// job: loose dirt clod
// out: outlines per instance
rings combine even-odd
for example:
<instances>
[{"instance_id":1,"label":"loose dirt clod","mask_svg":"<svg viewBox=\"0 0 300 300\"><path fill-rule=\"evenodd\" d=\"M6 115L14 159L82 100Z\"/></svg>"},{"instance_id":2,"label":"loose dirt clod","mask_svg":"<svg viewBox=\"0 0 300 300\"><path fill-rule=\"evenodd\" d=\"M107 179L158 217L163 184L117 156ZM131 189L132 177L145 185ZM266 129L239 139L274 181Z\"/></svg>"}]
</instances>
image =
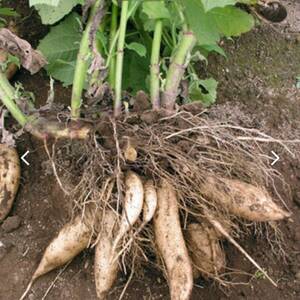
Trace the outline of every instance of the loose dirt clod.
<instances>
[{"instance_id":1,"label":"loose dirt clod","mask_svg":"<svg viewBox=\"0 0 300 300\"><path fill-rule=\"evenodd\" d=\"M4 220L9 213L13 204L15 197L19 187L20 175L20 163L19 159L18 154L15 148L10 147L4 144L0 144L0 222Z\"/></svg>"},{"instance_id":2,"label":"loose dirt clod","mask_svg":"<svg viewBox=\"0 0 300 300\"><path fill-rule=\"evenodd\" d=\"M1 227L4 231L8 233L13 231L17 229L18 229L21 224L21 219L17 216L11 216L13 217L8 217L3 223Z\"/></svg>"},{"instance_id":3,"label":"loose dirt clod","mask_svg":"<svg viewBox=\"0 0 300 300\"><path fill-rule=\"evenodd\" d=\"M174 300L188 300L191 294L193 285L193 275L191 262L188 253L183 236L179 217L179 213L176 193L173 187L166 181L162 180L161 185L158 189L157 193L158 199L158 204L154 220L154 226L155 240L159 254L162 258L166 268L166 273L170 291L171 299Z\"/></svg>"}]
</instances>

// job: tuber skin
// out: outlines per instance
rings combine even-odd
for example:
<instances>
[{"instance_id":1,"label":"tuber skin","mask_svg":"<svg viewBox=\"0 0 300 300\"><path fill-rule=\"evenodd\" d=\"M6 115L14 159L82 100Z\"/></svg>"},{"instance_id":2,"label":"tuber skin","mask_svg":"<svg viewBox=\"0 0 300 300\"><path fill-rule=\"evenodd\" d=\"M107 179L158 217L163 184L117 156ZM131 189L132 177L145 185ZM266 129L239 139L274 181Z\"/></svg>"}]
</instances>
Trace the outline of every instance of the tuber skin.
<instances>
[{"instance_id":1,"label":"tuber skin","mask_svg":"<svg viewBox=\"0 0 300 300\"><path fill-rule=\"evenodd\" d=\"M147 180L144 185L144 191L145 197L144 195L143 214L143 224L145 224L149 223L152 219L155 213L157 206L157 193L156 189L152 180Z\"/></svg>"},{"instance_id":2,"label":"tuber skin","mask_svg":"<svg viewBox=\"0 0 300 300\"><path fill-rule=\"evenodd\" d=\"M144 195L144 191L143 184L139 176L133 172L129 171L126 175L125 180L125 195L124 204L121 221L120 222L120 228L118 233L114 241L113 249L115 250L118 246L121 240L125 235L132 227L138 219L142 211L143 207Z\"/></svg>"},{"instance_id":3,"label":"tuber skin","mask_svg":"<svg viewBox=\"0 0 300 300\"><path fill-rule=\"evenodd\" d=\"M39 277L65 264L71 260L87 247L89 243L91 235L91 228L89 228L79 215L75 219L64 225L58 234L50 243L47 247L44 253L41 261L32 278L33 281Z\"/></svg>"},{"instance_id":4,"label":"tuber skin","mask_svg":"<svg viewBox=\"0 0 300 300\"><path fill-rule=\"evenodd\" d=\"M57 268L62 266L70 261L82 251L88 247L92 233L92 227L87 225L90 221L87 216L87 220L83 220L81 216L78 216L63 226L63 227L59 232L57 236L53 239L47 247L40 262L27 287L27 288L19 300L24 300L29 291L32 285L36 280L36 279L49 272Z\"/></svg>"},{"instance_id":5,"label":"tuber skin","mask_svg":"<svg viewBox=\"0 0 300 300\"><path fill-rule=\"evenodd\" d=\"M186 300L190 299L193 285L193 274L191 261L188 252L183 235L179 218L179 212L176 193L174 189L166 180L162 180L160 186L157 191L158 203L156 212L153 220L154 228L155 240L159 254L163 259L166 269L167 277L169 285L171 300Z\"/></svg>"},{"instance_id":6,"label":"tuber skin","mask_svg":"<svg viewBox=\"0 0 300 300\"><path fill-rule=\"evenodd\" d=\"M73 121L67 124L65 123L54 121L50 121L44 118L40 118L33 120L25 125L25 129L38 139L44 140L48 140L52 138L55 139L75 139L84 140L88 138L90 133L92 129L91 125L85 122L77 121Z\"/></svg>"},{"instance_id":7,"label":"tuber skin","mask_svg":"<svg viewBox=\"0 0 300 300\"><path fill-rule=\"evenodd\" d=\"M195 270L193 270L194 279L201 274L205 276L217 276L223 268L224 269L226 264L225 259L225 254L220 246L218 237L215 231L210 228L205 224L192 223L188 225L185 235L186 240L188 247L190 255L192 259Z\"/></svg>"},{"instance_id":8,"label":"tuber skin","mask_svg":"<svg viewBox=\"0 0 300 300\"><path fill-rule=\"evenodd\" d=\"M272 199L266 190L247 183L245 183L239 180L223 178L216 178L209 176L207 176L201 187L201 192L203 196L220 204L232 214L250 221L262 222L282 220L283 219L291 216L291 214L280 208Z\"/></svg>"},{"instance_id":9,"label":"tuber skin","mask_svg":"<svg viewBox=\"0 0 300 300\"><path fill-rule=\"evenodd\" d=\"M21 174L19 157L17 152L15 148L8 146L4 144L0 144L0 223L4 220L9 213L12 207L16 195L19 187L20 177Z\"/></svg>"},{"instance_id":10,"label":"tuber skin","mask_svg":"<svg viewBox=\"0 0 300 300\"><path fill-rule=\"evenodd\" d=\"M105 299L108 293L111 289L117 277L118 271L118 261L111 259L117 255L116 251L113 251L114 228L116 224L117 218L116 214L112 210L106 211L104 217L102 221L102 227L100 233L99 240L96 246L95 252L95 256L94 269L96 289L97 295L99 299Z\"/></svg>"}]
</instances>

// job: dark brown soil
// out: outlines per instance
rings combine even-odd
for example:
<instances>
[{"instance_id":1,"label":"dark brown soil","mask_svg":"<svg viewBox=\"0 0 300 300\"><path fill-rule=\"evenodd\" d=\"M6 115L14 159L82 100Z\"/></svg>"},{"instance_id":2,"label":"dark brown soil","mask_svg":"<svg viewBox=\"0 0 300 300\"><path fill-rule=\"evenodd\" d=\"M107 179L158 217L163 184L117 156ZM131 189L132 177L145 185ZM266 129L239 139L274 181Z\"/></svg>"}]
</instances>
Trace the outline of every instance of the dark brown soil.
<instances>
[{"instance_id":1,"label":"dark brown soil","mask_svg":"<svg viewBox=\"0 0 300 300\"><path fill-rule=\"evenodd\" d=\"M228 59L213 56L208 70L202 70L215 77L220 83L218 99L219 106L213 109L214 114L224 120L239 120L261 129L272 135L289 139L300 138L300 90L295 89L295 78L300 75L300 33L296 31L291 32L288 27L272 27L264 25L234 41L226 43ZM31 166L22 165L22 183L10 216L17 216L22 223L8 232L2 224L0 228L0 300L17 300L23 292L46 246L66 220L67 212L62 193L52 175L48 173L49 164L41 143L26 134L18 140L18 150L21 155L29 149L30 153L27 158ZM245 249L265 268L270 276L278 282L278 288L274 288L268 281L255 274L256 271L236 249L224 242L229 267L253 274L253 278L244 275L234 276L234 282L251 281L246 285L235 285L229 288L221 288L212 281L201 279L195 284L193 299L241 299L254 300L296 299L300 299L300 147L295 150L298 156L294 158L282 153L280 148L270 146L269 151L273 150L279 154L280 160L274 167L282 172L287 182L292 186L293 200L286 202L293 214L292 221L285 221L280 224L285 239L284 248L287 254L286 261L273 255L266 240L255 235L240 240ZM93 275L93 249L81 254L61 273L48 295L47 299L67 300L96 299ZM149 268L144 279L134 278L123 299L168 299L168 286L161 273ZM16 8L23 18L20 24L21 34L36 46L39 39L47 32L47 28L41 26L35 13L27 7L26 0L20 1L3 1L5 5ZM38 104L42 105L46 101L49 85L49 81L44 71L34 76L22 70L14 79L23 83L26 90L34 92ZM59 272L54 271L38 280L32 289L28 299L41 299ZM55 87L56 97L62 103L67 104L70 97L70 91L57 83ZM126 275L121 275L109 299L118 299L126 282ZM290 9L294 8L298 1L288 1Z\"/></svg>"}]
</instances>

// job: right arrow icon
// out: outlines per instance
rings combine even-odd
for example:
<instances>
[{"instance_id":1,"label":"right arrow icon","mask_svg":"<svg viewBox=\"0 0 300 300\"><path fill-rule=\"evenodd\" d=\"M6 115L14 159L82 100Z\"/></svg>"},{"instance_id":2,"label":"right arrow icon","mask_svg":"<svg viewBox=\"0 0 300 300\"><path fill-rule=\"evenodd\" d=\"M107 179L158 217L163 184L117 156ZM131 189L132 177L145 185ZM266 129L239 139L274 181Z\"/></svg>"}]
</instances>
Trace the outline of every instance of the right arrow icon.
<instances>
[{"instance_id":1,"label":"right arrow icon","mask_svg":"<svg viewBox=\"0 0 300 300\"><path fill-rule=\"evenodd\" d=\"M274 157L274 159L272 163L271 162L271 166L275 165L276 162L280 159L278 155L273 151L271 151L271 152Z\"/></svg>"}]
</instances>

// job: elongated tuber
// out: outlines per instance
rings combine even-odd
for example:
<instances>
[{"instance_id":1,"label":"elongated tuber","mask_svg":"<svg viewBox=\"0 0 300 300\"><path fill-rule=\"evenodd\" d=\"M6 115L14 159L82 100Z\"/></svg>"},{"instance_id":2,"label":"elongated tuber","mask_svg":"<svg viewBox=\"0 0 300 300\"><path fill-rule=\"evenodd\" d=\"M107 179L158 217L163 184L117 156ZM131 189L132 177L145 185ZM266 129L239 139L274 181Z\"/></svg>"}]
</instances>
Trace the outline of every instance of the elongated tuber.
<instances>
[{"instance_id":1,"label":"elongated tuber","mask_svg":"<svg viewBox=\"0 0 300 300\"><path fill-rule=\"evenodd\" d=\"M14 201L16 194L18 190L20 178L20 163L19 159L18 154L15 148L8 146L4 144L0 144L0 222L3 221L10 211Z\"/></svg>"},{"instance_id":2,"label":"elongated tuber","mask_svg":"<svg viewBox=\"0 0 300 300\"><path fill-rule=\"evenodd\" d=\"M166 269L171 298L173 300L188 300L191 294L193 285L193 277L192 266L181 228L179 217L179 212L176 193L173 187L166 181L162 180L161 185L158 189L157 193L158 199L158 203L156 213L153 221L154 225L155 240L158 250L158 251L164 262Z\"/></svg>"},{"instance_id":3,"label":"elongated tuber","mask_svg":"<svg viewBox=\"0 0 300 300\"><path fill-rule=\"evenodd\" d=\"M223 206L232 214L251 221L256 221L260 222L280 220L290 216L290 214L279 207L272 199L266 190L244 182L237 180L222 178L215 178L208 175L201 187L201 192L203 196L216 202Z\"/></svg>"},{"instance_id":4,"label":"elongated tuber","mask_svg":"<svg viewBox=\"0 0 300 300\"><path fill-rule=\"evenodd\" d=\"M192 259L195 269L200 271L204 276L217 275L225 266L225 254L220 246L218 238L215 231L208 227L204 224L193 223L188 225L185 235L186 240L190 255ZM194 270L194 277L196 272Z\"/></svg>"}]
</instances>

